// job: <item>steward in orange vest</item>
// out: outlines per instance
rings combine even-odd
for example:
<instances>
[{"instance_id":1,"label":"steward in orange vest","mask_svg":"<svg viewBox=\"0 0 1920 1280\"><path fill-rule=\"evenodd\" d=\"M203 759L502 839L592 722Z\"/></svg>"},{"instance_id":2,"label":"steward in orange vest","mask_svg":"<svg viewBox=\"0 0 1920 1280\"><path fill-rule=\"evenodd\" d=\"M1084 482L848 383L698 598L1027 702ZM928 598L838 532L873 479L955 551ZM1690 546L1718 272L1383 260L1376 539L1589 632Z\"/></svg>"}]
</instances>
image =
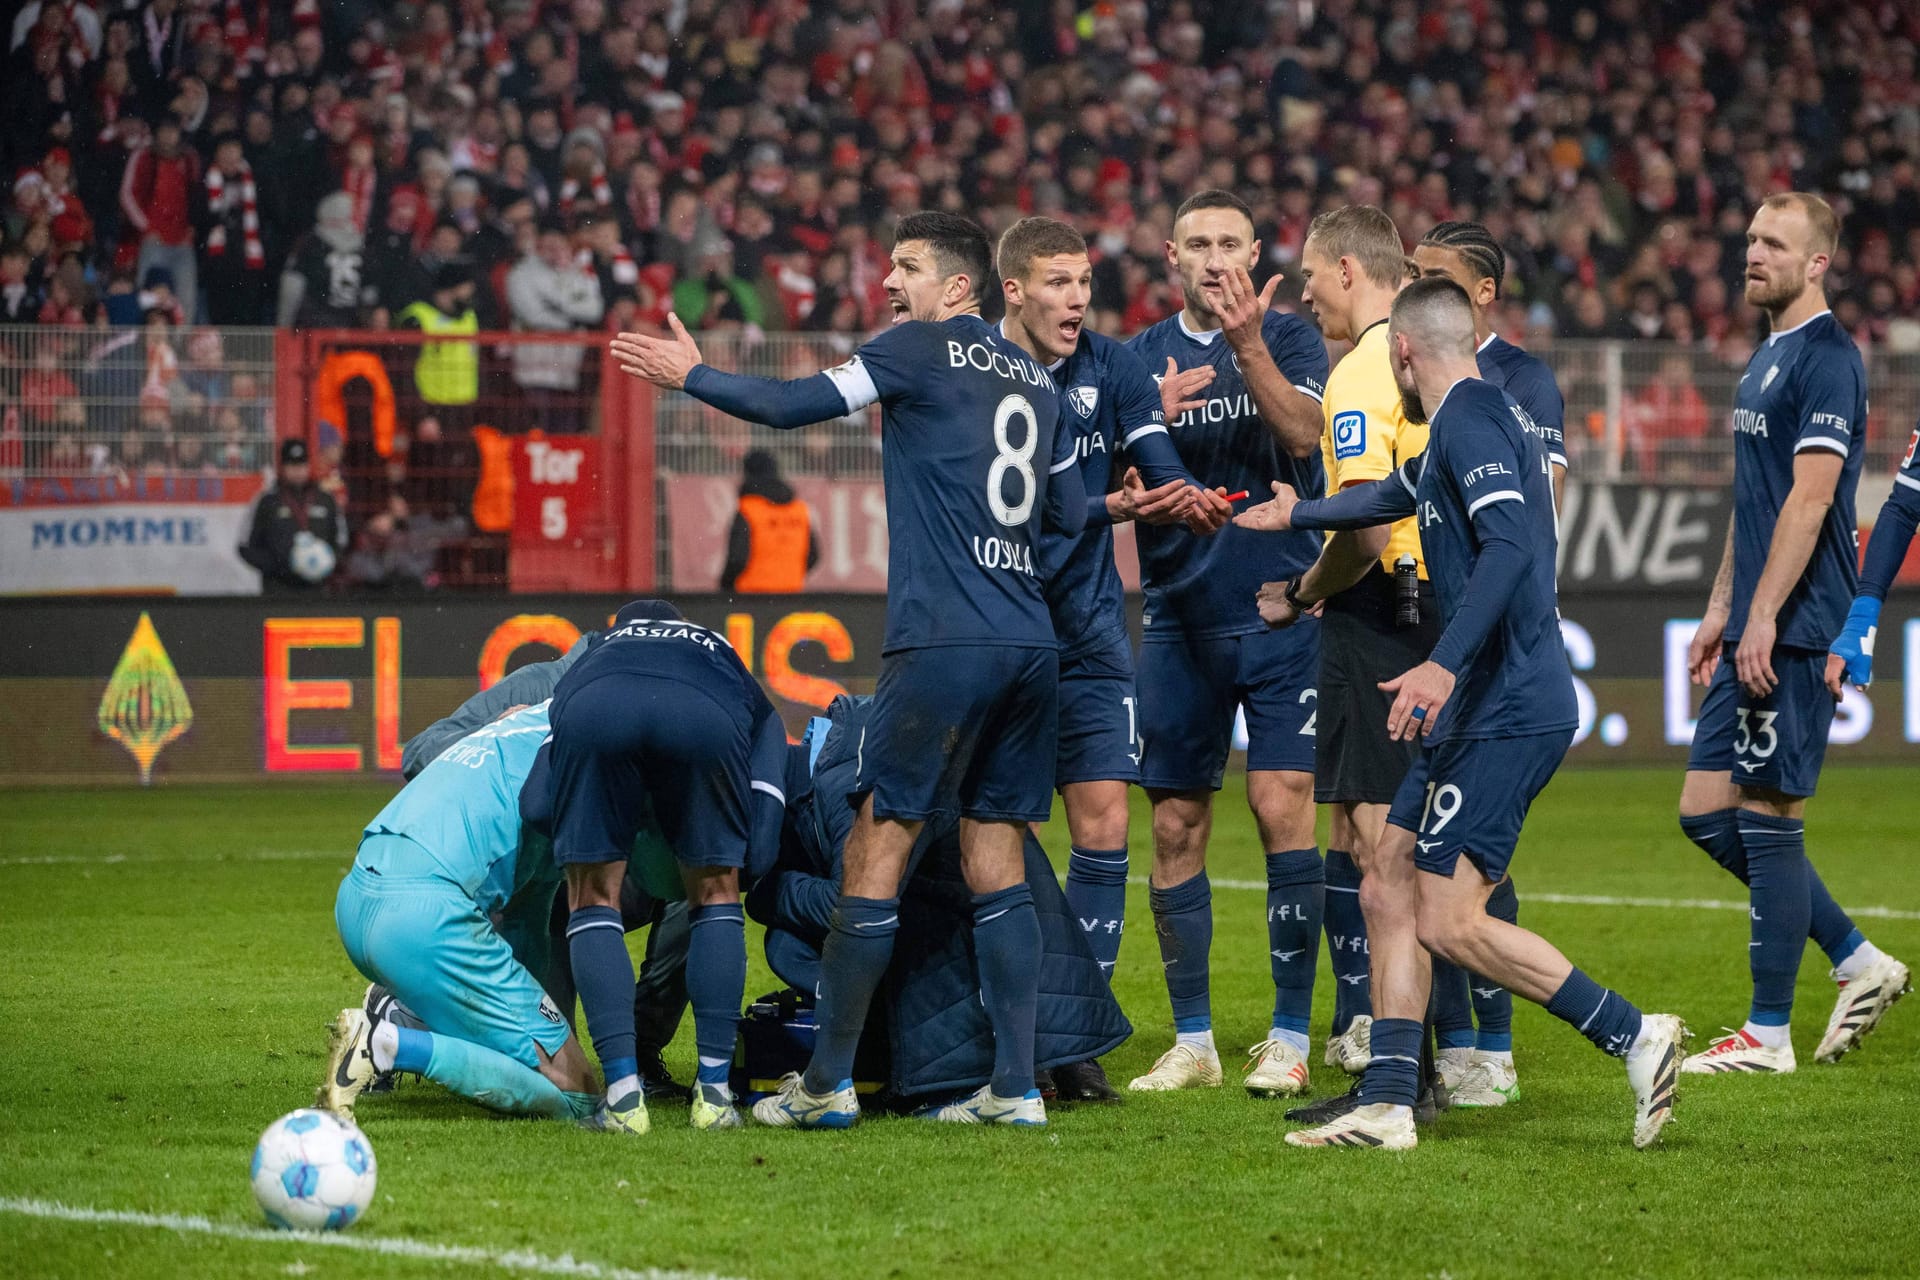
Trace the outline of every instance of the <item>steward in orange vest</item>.
<instances>
[{"instance_id":1,"label":"steward in orange vest","mask_svg":"<svg viewBox=\"0 0 1920 1280\"><path fill-rule=\"evenodd\" d=\"M754 450L744 457L739 508L731 524L727 559L719 582L722 590L733 594L796 593L803 590L806 572L818 562L818 547L811 530L809 510L780 476L773 456L764 450Z\"/></svg>"}]
</instances>

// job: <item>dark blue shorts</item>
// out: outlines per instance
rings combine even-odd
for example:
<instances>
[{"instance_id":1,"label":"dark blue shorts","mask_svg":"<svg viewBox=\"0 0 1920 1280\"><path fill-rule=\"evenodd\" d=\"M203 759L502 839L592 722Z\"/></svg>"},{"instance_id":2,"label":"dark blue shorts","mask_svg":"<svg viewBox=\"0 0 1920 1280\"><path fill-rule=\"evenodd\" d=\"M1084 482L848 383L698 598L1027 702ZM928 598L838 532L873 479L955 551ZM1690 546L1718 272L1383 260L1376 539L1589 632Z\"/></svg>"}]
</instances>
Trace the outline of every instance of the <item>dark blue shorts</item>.
<instances>
[{"instance_id":1,"label":"dark blue shorts","mask_svg":"<svg viewBox=\"0 0 1920 1280\"><path fill-rule=\"evenodd\" d=\"M884 657L870 716L858 746L857 776L849 800L857 806L871 792L876 817L921 822L943 813L990 821L1044 821L1050 816L1058 718L1059 659L1056 648L945 646L897 651Z\"/></svg>"},{"instance_id":2,"label":"dark blue shorts","mask_svg":"<svg viewBox=\"0 0 1920 1280\"><path fill-rule=\"evenodd\" d=\"M1466 856L1490 884L1504 879L1531 803L1550 781L1572 743L1573 729L1493 740L1446 741L1423 749L1399 788L1386 821L1416 834L1415 867L1439 876L1452 877L1459 857Z\"/></svg>"},{"instance_id":3,"label":"dark blue shorts","mask_svg":"<svg viewBox=\"0 0 1920 1280\"><path fill-rule=\"evenodd\" d=\"M1138 681L1143 749L1140 784L1150 789L1174 791L1219 790L1230 748L1236 708L1244 708L1249 742L1248 770L1313 772L1320 623L1309 618L1291 628L1216 639L1148 636L1139 650Z\"/></svg>"},{"instance_id":4,"label":"dark blue shorts","mask_svg":"<svg viewBox=\"0 0 1920 1280\"><path fill-rule=\"evenodd\" d=\"M1771 663L1779 684L1765 698L1753 698L1738 683L1734 661L1737 645L1727 644L1712 680L1696 724L1687 767L1691 771L1730 773L1734 784L1766 789L1801 798L1814 795L1838 704L1825 686L1826 653L1782 646L1774 650Z\"/></svg>"},{"instance_id":5,"label":"dark blue shorts","mask_svg":"<svg viewBox=\"0 0 1920 1280\"><path fill-rule=\"evenodd\" d=\"M629 671L611 671L567 690L552 702L549 787L554 858L558 864L625 862L643 825L655 823L680 863L694 867L744 867L749 833L751 722L746 708L731 708L697 687L677 679Z\"/></svg>"},{"instance_id":6,"label":"dark blue shorts","mask_svg":"<svg viewBox=\"0 0 1920 1280\"><path fill-rule=\"evenodd\" d=\"M1058 742L1054 778L1056 788L1079 782L1114 780L1137 784L1140 774L1140 740L1132 654L1124 631L1115 635L1112 644L1060 661Z\"/></svg>"}]
</instances>

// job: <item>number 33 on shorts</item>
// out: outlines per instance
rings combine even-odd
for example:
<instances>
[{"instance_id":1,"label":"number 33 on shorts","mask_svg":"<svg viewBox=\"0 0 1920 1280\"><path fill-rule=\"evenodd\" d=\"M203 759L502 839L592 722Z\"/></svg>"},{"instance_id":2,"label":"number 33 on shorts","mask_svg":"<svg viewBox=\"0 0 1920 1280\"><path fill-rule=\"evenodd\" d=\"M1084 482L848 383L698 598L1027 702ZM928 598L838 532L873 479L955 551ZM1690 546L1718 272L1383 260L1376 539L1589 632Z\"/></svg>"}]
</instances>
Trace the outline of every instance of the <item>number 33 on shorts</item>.
<instances>
[{"instance_id":1,"label":"number 33 on shorts","mask_svg":"<svg viewBox=\"0 0 1920 1280\"><path fill-rule=\"evenodd\" d=\"M1773 755L1779 744L1779 737L1774 725L1780 712L1741 706L1736 709L1734 749L1736 757L1750 757L1756 760L1765 760Z\"/></svg>"}]
</instances>

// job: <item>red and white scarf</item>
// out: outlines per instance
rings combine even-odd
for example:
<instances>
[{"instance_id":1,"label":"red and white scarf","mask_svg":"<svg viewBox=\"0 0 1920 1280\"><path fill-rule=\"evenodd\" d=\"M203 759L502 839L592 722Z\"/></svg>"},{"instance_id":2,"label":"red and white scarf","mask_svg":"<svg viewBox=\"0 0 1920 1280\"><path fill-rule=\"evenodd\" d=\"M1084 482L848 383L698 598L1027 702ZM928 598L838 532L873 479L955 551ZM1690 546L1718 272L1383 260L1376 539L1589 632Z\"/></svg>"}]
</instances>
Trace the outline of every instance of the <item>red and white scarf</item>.
<instances>
[{"instance_id":1,"label":"red and white scarf","mask_svg":"<svg viewBox=\"0 0 1920 1280\"><path fill-rule=\"evenodd\" d=\"M604 164L596 162L591 177L590 189L592 206L603 207L612 204L612 195ZM570 215L581 192L583 183L569 175L561 186L559 194L559 207L562 213Z\"/></svg>"},{"instance_id":2,"label":"red and white scarf","mask_svg":"<svg viewBox=\"0 0 1920 1280\"><path fill-rule=\"evenodd\" d=\"M210 167L205 180L209 212L216 218L207 238L206 250L210 258L223 257L227 248L227 225L224 216L230 211L232 198L238 197L241 209L245 264L247 270L264 270L265 259L257 210L257 192L250 166L243 158L235 178L233 193L228 193L226 176L217 165Z\"/></svg>"}]
</instances>

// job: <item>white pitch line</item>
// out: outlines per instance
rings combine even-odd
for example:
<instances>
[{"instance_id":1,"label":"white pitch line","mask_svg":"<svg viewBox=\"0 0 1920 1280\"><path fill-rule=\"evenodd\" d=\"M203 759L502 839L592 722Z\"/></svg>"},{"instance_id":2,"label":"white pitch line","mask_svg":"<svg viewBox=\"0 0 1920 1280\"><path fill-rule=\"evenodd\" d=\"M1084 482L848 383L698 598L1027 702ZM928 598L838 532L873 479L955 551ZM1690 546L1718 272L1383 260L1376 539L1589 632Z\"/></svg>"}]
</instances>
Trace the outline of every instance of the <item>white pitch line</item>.
<instances>
[{"instance_id":1,"label":"white pitch line","mask_svg":"<svg viewBox=\"0 0 1920 1280\"><path fill-rule=\"evenodd\" d=\"M126 854L25 856L0 858L0 866L67 865L119 866L164 865L187 863L263 862L337 860L344 864L352 858L352 851L344 847L332 850L259 850L226 854L217 853L174 856L131 856Z\"/></svg>"},{"instance_id":2,"label":"white pitch line","mask_svg":"<svg viewBox=\"0 0 1920 1280\"><path fill-rule=\"evenodd\" d=\"M523 1250L496 1251L477 1247L436 1244L403 1237L281 1231L195 1216L95 1209L30 1198L0 1197L0 1213L71 1222L159 1229L253 1242L334 1248L442 1263L453 1263L541 1275L584 1277L588 1280L723 1280L714 1273L652 1268L636 1270L576 1259L569 1255L552 1257Z\"/></svg>"},{"instance_id":3,"label":"white pitch line","mask_svg":"<svg viewBox=\"0 0 1920 1280\"><path fill-rule=\"evenodd\" d=\"M1749 902L1712 899L1688 899L1552 893L1521 889L1521 902L1563 905L1668 909L1724 910L1745 912L1749 911ZM1920 920L1920 911L1871 905L1844 908L1851 916L1877 919ZM1264 882L1232 879L1211 879L1212 888L1264 892L1268 888ZM1149 885L1148 876L1131 876L1128 883L1136 885Z\"/></svg>"}]
</instances>

